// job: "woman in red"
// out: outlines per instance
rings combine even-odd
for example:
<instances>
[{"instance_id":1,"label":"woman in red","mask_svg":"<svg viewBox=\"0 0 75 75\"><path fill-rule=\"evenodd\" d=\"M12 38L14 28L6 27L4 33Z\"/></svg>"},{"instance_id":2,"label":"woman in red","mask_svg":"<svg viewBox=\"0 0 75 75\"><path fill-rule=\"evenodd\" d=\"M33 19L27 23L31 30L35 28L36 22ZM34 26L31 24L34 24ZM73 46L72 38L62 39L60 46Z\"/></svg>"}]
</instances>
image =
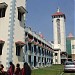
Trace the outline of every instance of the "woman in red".
<instances>
[{"instance_id":1,"label":"woman in red","mask_svg":"<svg viewBox=\"0 0 75 75\"><path fill-rule=\"evenodd\" d=\"M21 75L21 73L20 64L17 64L16 66L15 75Z\"/></svg>"},{"instance_id":2,"label":"woman in red","mask_svg":"<svg viewBox=\"0 0 75 75\"><path fill-rule=\"evenodd\" d=\"M13 75L14 73L15 67L13 63L12 62L8 63L10 64L10 66L7 72L8 75Z\"/></svg>"},{"instance_id":3,"label":"woman in red","mask_svg":"<svg viewBox=\"0 0 75 75\"><path fill-rule=\"evenodd\" d=\"M22 69L22 75L31 75L31 69L27 62L25 62Z\"/></svg>"},{"instance_id":4,"label":"woman in red","mask_svg":"<svg viewBox=\"0 0 75 75\"><path fill-rule=\"evenodd\" d=\"M5 73L3 69L4 68L3 64L0 64L0 75L5 75Z\"/></svg>"},{"instance_id":5,"label":"woman in red","mask_svg":"<svg viewBox=\"0 0 75 75\"><path fill-rule=\"evenodd\" d=\"M26 75L25 72L26 74L25 69L25 64L24 64L22 69L22 73L21 71L22 75Z\"/></svg>"}]
</instances>

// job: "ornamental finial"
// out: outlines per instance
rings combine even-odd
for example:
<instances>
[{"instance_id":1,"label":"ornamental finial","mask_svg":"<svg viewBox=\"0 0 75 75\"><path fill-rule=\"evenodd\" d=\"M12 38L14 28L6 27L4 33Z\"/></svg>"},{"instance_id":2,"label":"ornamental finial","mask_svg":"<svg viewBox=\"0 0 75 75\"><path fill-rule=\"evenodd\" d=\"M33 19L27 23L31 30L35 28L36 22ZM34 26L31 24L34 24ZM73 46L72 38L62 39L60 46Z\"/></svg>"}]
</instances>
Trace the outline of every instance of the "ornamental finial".
<instances>
[{"instance_id":1,"label":"ornamental finial","mask_svg":"<svg viewBox=\"0 0 75 75\"><path fill-rule=\"evenodd\" d=\"M60 12L60 8L58 6L57 11L58 12Z\"/></svg>"}]
</instances>

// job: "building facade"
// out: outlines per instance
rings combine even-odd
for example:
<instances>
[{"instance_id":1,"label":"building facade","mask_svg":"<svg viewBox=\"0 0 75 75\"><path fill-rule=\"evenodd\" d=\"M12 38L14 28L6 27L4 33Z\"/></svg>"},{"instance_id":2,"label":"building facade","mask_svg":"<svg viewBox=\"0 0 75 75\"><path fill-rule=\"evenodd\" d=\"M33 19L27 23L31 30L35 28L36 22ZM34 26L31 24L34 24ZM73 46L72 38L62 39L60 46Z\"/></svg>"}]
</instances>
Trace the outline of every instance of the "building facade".
<instances>
[{"instance_id":1,"label":"building facade","mask_svg":"<svg viewBox=\"0 0 75 75\"><path fill-rule=\"evenodd\" d=\"M72 61L75 61L75 38L71 40L71 49L72 57Z\"/></svg>"},{"instance_id":2,"label":"building facade","mask_svg":"<svg viewBox=\"0 0 75 75\"><path fill-rule=\"evenodd\" d=\"M73 33L69 33L68 37L66 39L66 49L68 56L68 60L70 61L75 60L74 55L75 57L75 51L74 53L75 47L75 37L71 34Z\"/></svg>"},{"instance_id":3,"label":"building facade","mask_svg":"<svg viewBox=\"0 0 75 75\"><path fill-rule=\"evenodd\" d=\"M56 55L59 55L58 53L60 52L60 59L59 60L61 61L57 64L64 62L66 58L66 41L65 28L65 20L66 18L64 13L63 15L62 11L61 13L58 7L56 14L55 12L52 16L53 28L54 40L54 44L55 56L54 57L59 57ZM54 58L54 64L58 61ZM55 62L55 60L56 60L56 61ZM57 58L57 59L58 59L58 58Z\"/></svg>"},{"instance_id":4,"label":"building facade","mask_svg":"<svg viewBox=\"0 0 75 75\"><path fill-rule=\"evenodd\" d=\"M25 26L25 22L26 10L26 0L0 0L0 50L1 48L0 53L0 64L1 62L4 66L5 71L7 68L8 70L9 64L10 60L11 61L16 64L17 63L19 63L17 62L21 63L23 62L23 58L24 54L23 55L25 40L25 28L24 30ZM20 47L21 48L20 55L22 56L18 56L18 51ZM21 65L22 67L22 64Z\"/></svg>"},{"instance_id":5,"label":"building facade","mask_svg":"<svg viewBox=\"0 0 75 75\"><path fill-rule=\"evenodd\" d=\"M53 45L47 41L42 37L42 34L37 34L37 33L32 31L31 28L27 27L26 29L25 27L25 38L26 36L25 43L26 41L25 50L25 61L27 61L30 66L33 67L44 67L42 66L46 67L44 66L50 66L52 64L53 60L53 51L54 53L53 49Z\"/></svg>"},{"instance_id":6,"label":"building facade","mask_svg":"<svg viewBox=\"0 0 75 75\"><path fill-rule=\"evenodd\" d=\"M7 70L9 66L9 62L11 61L16 65L18 63L20 63L20 66L23 67L23 63L26 62L32 67L39 67L48 66L52 64L53 58L53 45L44 39L43 39L41 35L40 36L34 32L32 32L30 28L25 28L25 19L27 11L26 10L26 0L0 0L0 50L1 48L0 53L0 64L1 62L4 66L4 70Z\"/></svg>"}]
</instances>

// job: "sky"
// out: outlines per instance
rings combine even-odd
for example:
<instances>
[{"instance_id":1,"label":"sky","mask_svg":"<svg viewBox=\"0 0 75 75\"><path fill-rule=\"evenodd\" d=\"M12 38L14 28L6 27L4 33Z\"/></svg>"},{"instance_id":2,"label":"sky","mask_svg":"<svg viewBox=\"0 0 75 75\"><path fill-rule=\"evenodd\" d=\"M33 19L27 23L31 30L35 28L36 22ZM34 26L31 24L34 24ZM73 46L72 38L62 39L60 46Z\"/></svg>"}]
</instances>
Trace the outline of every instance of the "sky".
<instances>
[{"instance_id":1,"label":"sky","mask_svg":"<svg viewBox=\"0 0 75 75\"><path fill-rule=\"evenodd\" d=\"M57 10L58 6L60 9L60 11L64 13L66 17L66 23L65 28L66 32L66 35L67 37L70 32L75 36L75 31L74 16L75 16L74 13L75 9L74 11L75 7L74 9L74 4L75 0L27 0L26 6L26 10L29 12L26 14L26 25L27 27L31 27L33 31L37 32L37 33L41 32L43 34L44 38L50 41L53 41L53 29L52 18L52 14L54 14Z\"/></svg>"}]
</instances>

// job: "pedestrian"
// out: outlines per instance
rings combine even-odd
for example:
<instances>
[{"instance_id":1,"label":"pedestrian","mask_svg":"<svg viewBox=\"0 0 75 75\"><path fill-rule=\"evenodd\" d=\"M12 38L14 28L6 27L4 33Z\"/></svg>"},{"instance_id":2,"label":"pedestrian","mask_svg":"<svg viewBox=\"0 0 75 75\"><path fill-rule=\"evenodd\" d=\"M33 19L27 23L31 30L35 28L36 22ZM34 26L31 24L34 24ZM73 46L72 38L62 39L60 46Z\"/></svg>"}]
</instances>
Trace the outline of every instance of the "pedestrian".
<instances>
[{"instance_id":1,"label":"pedestrian","mask_svg":"<svg viewBox=\"0 0 75 75\"><path fill-rule=\"evenodd\" d=\"M25 65L23 65L23 67L21 71L21 73L22 75L26 75L25 72L26 72L25 69Z\"/></svg>"},{"instance_id":2,"label":"pedestrian","mask_svg":"<svg viewBox=\"0 0 75 75\"><path fill-rule=\"evenodd\" d=\"M5 75L5 73L3 69L4 68L3 64L0 64L0 75Z\"/></svg>"},{"instance_id":3,"label":"pedestrian","mask_svg":"<svg viewBox=\"0 0 75 75\"><path fill-rule=\"evenodd\" d=\"M10 66L8 70L7 69L7 74L9 75L13 75L14 73L15 67L13 63L11 62L9 62Z\"/></svg>"},{"instance_id":4,"label":"pedestrian","mask_svg":"<svg viewBox=\"0 0 75 75\"><path fill-rule=\"evenodd\" d=\"M21 73L20 64L16 64L16 68L14 74L17 75L21 75Z\"/></svg>"},{"instance_id":5,"label":"pedestrian","mask_svg":"<svg viewBox=\"0 0 75 75\"><path fill-rule=\"evenodd\" d=\"M25 62L22 69L22 75L31 75L31 69L27 62Z\"/></svg>"}]
</instances>

